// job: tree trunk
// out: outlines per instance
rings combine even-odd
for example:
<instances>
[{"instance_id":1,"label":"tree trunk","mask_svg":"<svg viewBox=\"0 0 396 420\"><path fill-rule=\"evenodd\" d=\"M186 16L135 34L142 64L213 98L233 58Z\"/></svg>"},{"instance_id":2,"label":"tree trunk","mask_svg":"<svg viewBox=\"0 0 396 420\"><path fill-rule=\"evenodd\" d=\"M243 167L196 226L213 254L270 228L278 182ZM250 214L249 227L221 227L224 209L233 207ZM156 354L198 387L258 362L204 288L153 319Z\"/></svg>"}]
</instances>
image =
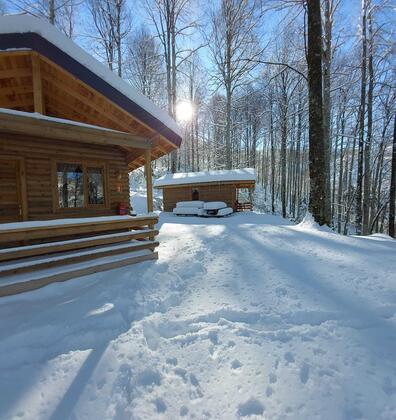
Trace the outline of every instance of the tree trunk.
<instances>
[{"instance_id":1,"label":"tree trunk","mask_svg":"<svg viewBox=\"0 0 396 420\"><path fill-rule=\"evenodd\" d=\"M394 126L393 140L392 157L391 182L390 182L389 205L389 226L388 230L391 237L395 238L395 212L396 190L396 115L395 113Z\"/></svg>"},{"instance_id":2,"label":"tree trunk","mask_svg":"<svg viewBox=\"0 0 396 420\"><path fill-rule=\"evenodd\" d=\"M372 134L373 98L374 81L373 60L373 39L372 16L372 11L370 10L368 14L369 45L368 68L368 83L367 106L367 133L364 152L364 179L363 202L363 234L367 235L370 230L369 222L370 218L370 205L371 201L370 196L370 191L371 171L370 167Z\"/></svg>"},{"instance_id":3,"label":"tree trunk","mask_svg":"<svg viewBox=\"0 0 396 420\"><path fill-rule=\"evenodd\" d=\"M327 177L325 198L326 212L331 213L330 174L331 150L331 141L330 137L331 125L331 72L332 50L332 9L333 7L332 0L325 0L324 23L324 40L323 63L323 139L325 146L325 152L326 172L330 175Z\"/></svg>"},{"instance_id":4,"label":"tree trunk","mask_svg":"<svg viewBox=\"0 0 396 420\"><path fill-rule=\"evenodd\" d=\"M309 104L309 162L310 184L310 196L309 209L313 216L315 221L321 225L330 225L330 219L329 212L326 205L326 187L327 179L329 175L326 170L326 163L325 159L326 149L323 139L322 84L322 38L321 17L320 0L307 0L308 18L308 52L307 56L308 70Z\"/></svg>"},{"instance_id":5,"label":"tree trunk","mask_svg":"<svg viewBox=\"0 0 396 420\"><path fill-rule=\"evenodd\" d=\"M362 46L361 69L361 90L359 114L359 133L358 156L357 188L356 193L356 234L362 234L362 206L363 184L364 146L365 113L366 97L366 71L367 51L366 28L366 22L367 0L362 0Z\"/></svg>"},{"instance_id":6,"label":"tree trunk","mask_svg":"<svg viewBox=\"0 0 396 420\"><path fill-rule=\"evenodd\" d=\"M49 0L48 3L48 17L49 21L53 26L55 23L55 0Z\"/></svg>"}]
</instances>

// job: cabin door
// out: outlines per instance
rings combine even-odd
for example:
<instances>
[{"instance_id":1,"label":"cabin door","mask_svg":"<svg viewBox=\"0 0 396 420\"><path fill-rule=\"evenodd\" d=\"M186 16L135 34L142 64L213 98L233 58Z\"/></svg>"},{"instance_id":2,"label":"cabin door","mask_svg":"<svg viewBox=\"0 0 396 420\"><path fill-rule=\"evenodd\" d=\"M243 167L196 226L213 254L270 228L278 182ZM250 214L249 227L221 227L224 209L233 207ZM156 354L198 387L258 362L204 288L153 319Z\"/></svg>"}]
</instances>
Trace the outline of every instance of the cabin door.
<instances>
[{"instance_id":1,"label":"cabin door","mask_svg":"<svg viewBox=\"0 0 396 420\"><path fill-rule=\"evenodd\" d=\"M22 159L17 159L2 157L0 159L0 223L4 223L20 221L24 220L26 215L24 209L25 209L23 201L24 198L23 191L24 178L23 163Z\"/></svg>"}]
</instances>

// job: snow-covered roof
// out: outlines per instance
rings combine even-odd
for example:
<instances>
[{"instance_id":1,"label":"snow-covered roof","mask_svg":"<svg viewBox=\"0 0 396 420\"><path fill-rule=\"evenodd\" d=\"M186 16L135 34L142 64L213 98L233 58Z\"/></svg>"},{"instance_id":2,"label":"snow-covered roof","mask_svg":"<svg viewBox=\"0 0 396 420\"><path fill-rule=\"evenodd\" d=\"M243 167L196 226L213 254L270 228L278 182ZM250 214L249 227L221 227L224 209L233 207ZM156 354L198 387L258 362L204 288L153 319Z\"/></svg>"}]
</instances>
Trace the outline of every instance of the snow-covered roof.
<instances>
[{"instance_id":1,"label":"snow-covered roof","mask_svg":"<svg viewBox=\"0 0 396 420\"><path fill-rule=\"evenodd\" d=\"M54 122L61 124L73 125L81 127L90 128L97 130L108 132L116 133L129 134L127 133L111 129L89 124L83 123L76 121L70 120L54 117L47 116L39 113L33 113L4 108L0 108L0 114L6 114L20 116L24 116L30 118L47 121Z\"/></svg>"},{"instance_id":2,"label":"snow-covered roof","mask_svg":"<svg viewBox=\"0 0 396 420\"><path fill-rule=\"evenodd\" d=\"M216 170L197 172L167 174L157 179L154 183L154 187L159 188L176 185L193 184L205 183L224 182L232 182L237 181L241 182L248 181L256 181L255 170L252 168L243 168L245 169L221 170Z\"/></svg>"},{"instance_id":3,"label":"snow-covered roof","mask_svg":"<svg viewBox=\"0 0 396 420\"><path fill-rule=\"evenodd\" d=\"M46 21L26 14L21 14L17 15L12 15L0 16L0 34L35 34L40 36L79 63L130 100L163 124L176 135L181 138L181 131L174 119L170 117L168 113L158 107L129 84L77 45L65 35L58 30ZM0 49L4 50L17 49L26 49L27 45L24 45L24 40L19 39L16 45L12 46L6 45L9 41L9 36L4 42L0 43ZM49 49L44 48L41 52L45 54Z\"/></svg>"}]
</instances>

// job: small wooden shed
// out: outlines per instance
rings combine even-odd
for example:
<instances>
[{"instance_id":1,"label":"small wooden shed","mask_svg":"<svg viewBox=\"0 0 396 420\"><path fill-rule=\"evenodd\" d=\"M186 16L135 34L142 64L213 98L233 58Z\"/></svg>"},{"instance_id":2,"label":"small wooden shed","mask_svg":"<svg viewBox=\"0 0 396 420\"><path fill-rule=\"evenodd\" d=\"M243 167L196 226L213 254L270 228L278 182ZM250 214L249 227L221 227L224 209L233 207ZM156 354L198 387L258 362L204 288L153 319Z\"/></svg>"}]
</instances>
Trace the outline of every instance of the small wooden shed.
<instances>
[{"instance_id":1,"label":"small wooden shed","mask_svg":"<svg viewBox=\"0 0 396 420\"><path fill-rule=\"evenodd\" d=\"M163 203L164 211L170 212L176 207L176 203L182 201L198 200L205 201L220 201L224 202L235 211L252 210L252 194L255 187L256 178L254 169L248 168L243 169L225 170L215 170L202 172L198 172L167 174L157 179L154 183L154 187L163 190Z\"/></svg>"},{"instance_id":2,"label":"small wooden shed","mask_svg":"<svg viewBox=\"0 0 396 420\"><path fill-rule=\"evenodd\" d=\"M0 296L34 288L55 281L156 257L154 236L158 233L154 227L158 218L150 213L153 209L151 161L175 150L181 143L180 129L172 118L111 71L80 48L48 22L26 15L0 16ZM147 187L147 214L130 217L130 195L129 172L141 166L145 168ZM38 275L36 271L67 264L65 270ZM13 282L12 276L25 275L24 279ZM35 271L31 281L26 273ZM99 257L108 259L98 262ZM95 259L91 264L85 262Z\"/></svg>"}]
</instances>

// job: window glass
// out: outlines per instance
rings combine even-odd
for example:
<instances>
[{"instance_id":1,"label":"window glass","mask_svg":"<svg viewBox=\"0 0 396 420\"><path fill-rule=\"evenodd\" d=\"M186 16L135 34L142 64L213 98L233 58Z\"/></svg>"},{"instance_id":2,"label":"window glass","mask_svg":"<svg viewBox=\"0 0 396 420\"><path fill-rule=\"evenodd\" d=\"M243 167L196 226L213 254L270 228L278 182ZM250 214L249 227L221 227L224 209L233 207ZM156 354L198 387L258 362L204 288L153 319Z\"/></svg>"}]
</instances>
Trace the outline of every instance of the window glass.
<instances>
[{"instance_id":1,"label":"window glass","mask_svg":"<svg viewBox=\"0 0 396 420\"><path fill-rule=\"evenodd\" d=\"M62 208L72 208L83 207L84 203L84 189L83 168L81 164L57 163L57 170L59 205Z\"/></svg>"},{"instance_id":2,"label":"window glass","mask_svg":"<svg viewBox=\"0 0 396 420\"><path fill-rule=\"evenodd\" d=\"M88 202L90 205L95 204L104 204L104 183L103 168L87 167L88 179Z\"/></svg>"}]
</instances>

